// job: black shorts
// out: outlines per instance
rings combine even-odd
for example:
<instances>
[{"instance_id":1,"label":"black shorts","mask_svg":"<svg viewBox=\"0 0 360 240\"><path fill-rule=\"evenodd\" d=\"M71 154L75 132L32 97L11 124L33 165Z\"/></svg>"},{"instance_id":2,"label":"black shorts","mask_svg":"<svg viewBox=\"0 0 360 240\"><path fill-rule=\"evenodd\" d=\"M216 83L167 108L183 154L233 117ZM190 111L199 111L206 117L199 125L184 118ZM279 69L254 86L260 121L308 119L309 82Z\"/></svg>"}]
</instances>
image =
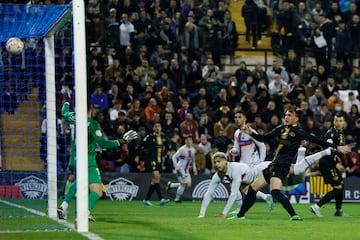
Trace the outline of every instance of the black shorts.
<instances>
[{"instance_id":1,"label":"black shorts","mask_svg":"<svg viewBox=\"0 0 360 240\"><path fill-rule=\"evenodd\" d=\"M282 166L275 163L271 163L267 168L263 170L263 174L265 179L267 183L270 183L270 178L272 177L276 177L282 179L280 180L284 180L288 175L290 170L290 166Z\"/></svg>"},{"instance_id":2,"label":"black shorts","mask_svg":"<svg viewBox=\"0 0 360 240\"><path fill-rule=\"evenodd\" d=\"M343 180L341 174L341 172L332 164L325 164L320 162L319 166L319 170L320 170L323 176L324 180L324 182L331 185L332 186L336 186L341 185Z\"/></svg>"}]
</instances>

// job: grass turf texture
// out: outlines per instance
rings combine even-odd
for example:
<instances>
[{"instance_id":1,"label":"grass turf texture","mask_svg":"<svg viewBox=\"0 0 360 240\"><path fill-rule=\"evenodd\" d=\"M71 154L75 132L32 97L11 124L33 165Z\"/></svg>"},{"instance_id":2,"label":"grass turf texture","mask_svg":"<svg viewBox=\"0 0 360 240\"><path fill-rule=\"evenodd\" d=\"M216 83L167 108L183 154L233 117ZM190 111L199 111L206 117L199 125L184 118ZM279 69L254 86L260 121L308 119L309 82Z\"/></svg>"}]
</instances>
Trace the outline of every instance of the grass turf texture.
<instances>
[{"instance_id":1,"label":"grass turf texture","mask_svg":"<svg viewBox=\"0 0 360 240\"><path fill-rule=\"evenodd\" d=\"M334 204L327 204L322 210L323 218L316 217L309 210L310 204L294 204L295 210L305 220L301 222L290 222L288 215L279 203L276 203L272 212L268 212L266 204L261 202L255 204L243 221L239 220L234 221L215 218L216 214L220 213L226 203L220 202L211 203L208 209L206 217L201 219L197 218L201 203L183 202L179 204L171 202L165 206L160 206L154 201L155 206L151 207L144 206L141 201L123 202L103 200L98 202L92 214L96 219L95 223L89 223L90 231L105 239L139 240L150 239L168 240L185 239L197 240L210 239L248 239L255 240L259 239L276 240L288 239L297 240L312 239L316 240L343 239L351 240L360 239L360 232L358 228L360 221L360 204L344 204L343 209L352 217L334 217ZM72 230L65 232L17 233L1 233L0 239L53 239L86 239ZM73 221L74 215L69 215L69 221Z\"/></svg>"}]
</instances>

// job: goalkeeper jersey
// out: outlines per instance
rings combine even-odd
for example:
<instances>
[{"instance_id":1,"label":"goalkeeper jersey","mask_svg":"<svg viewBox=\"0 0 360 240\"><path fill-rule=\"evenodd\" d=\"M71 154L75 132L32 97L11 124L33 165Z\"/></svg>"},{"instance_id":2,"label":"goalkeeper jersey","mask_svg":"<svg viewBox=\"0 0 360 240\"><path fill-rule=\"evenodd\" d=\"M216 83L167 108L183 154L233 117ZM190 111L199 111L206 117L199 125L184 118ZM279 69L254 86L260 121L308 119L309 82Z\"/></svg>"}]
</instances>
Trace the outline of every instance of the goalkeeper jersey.
<instances>
[{"instance_id":1,"label":"goalkeeper jersey","mask_svg":"<svg viewBox=\"0 0 360 240\"><path fill-rule=\"evenodd\" d=\"M88 167L97 167L96 158L96 143L102 148L111 148L120 146L119 140L107 140L103 134L102 130L99 123L93 119L88 117ZM65 121L74 127L75 120L75 113L70 111L70 105L67 101L63 105L61 113ZM75 143L75 128L71 127L72 130L71 141L70 167L74 167L75 165L76 146Z\"/></svg>"}]
</instances>

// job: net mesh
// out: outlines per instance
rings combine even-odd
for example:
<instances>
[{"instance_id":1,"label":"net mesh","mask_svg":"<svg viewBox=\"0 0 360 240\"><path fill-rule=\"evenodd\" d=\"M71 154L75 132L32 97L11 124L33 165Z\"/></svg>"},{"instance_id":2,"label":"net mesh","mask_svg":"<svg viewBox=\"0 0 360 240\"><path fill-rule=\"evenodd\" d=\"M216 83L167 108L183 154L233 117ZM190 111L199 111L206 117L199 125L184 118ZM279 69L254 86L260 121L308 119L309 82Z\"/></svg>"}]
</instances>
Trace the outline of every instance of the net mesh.
<instances>
[{"instance_id":1,"label":"net mesh","mask_svg":"<svg viewBox=\"0 0 360 240\"><path fill-rule=\"evenodd\" d=\"M0 60L0 109L1 117L0 132L1 136L0 185L0 231L30 231L53 230L68 230L70 225L48 217L48 195L47 162L48 157L55 155L57 160L58 192L55 201L63 198L65 185L67 178L66 169L69 157L70 135L69 127L63 124L59 113L64 93L64 86L72 88L73 83L72 28L72 24L68 17L70 5L36 5L0 4L0 24L2 28L0 36L1 49ZM55 48L55 75L57 116L56 133L57 141L56 152L47 152L47 142L46 105L50 102L46 99L45 48L43 39L50 31L54 34ZM5 50L5 42L11 37L19 37L25 42L25 48L21 55L12 55ZM74 219L73 206L70 206L70 218Z\"/></svg>"}]
</instances>

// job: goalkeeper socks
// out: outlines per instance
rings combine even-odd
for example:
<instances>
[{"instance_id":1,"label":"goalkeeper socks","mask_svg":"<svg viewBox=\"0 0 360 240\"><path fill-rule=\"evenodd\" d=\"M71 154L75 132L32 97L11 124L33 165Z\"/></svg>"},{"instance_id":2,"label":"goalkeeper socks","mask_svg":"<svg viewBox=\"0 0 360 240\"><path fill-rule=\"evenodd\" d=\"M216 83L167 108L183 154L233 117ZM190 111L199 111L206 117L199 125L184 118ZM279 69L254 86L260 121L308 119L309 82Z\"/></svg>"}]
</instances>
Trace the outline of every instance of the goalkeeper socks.
<instances>
[{"instance_id":1,"label":"goalkeeper socks","mask_svg":"<svg viewBox=\"0 0 360 240\"><path fill-rule=\"evenodd\" d=\"M310 167L310 165L321 159L321 158L331 154L331 150L329 148L308 156L302 159L298 158L296 164L294 164L294 175L296 175L304 173L305 169L309 167Z\"/></svg>"},{"instance_id":2,"label":"goalkeeper socks","mask_svg":"<svg viewBox=\"0 0 360 240\"><path fill-rule=\"evenodd\" d=\"M96 192L90 192L89 197L89 211L91 211L94 207L97 201L100 197Z\"/></svg>"},{"instance_id":3,"label":"goalkeeper socks","mask_svg":"<svg viewBox=\"0 0 360 240\"><path fill-rule=\"evenodd\" d=\"M281 203L284 208L290 215L290 216L294 216L298 214L296 214L294 209L290 203L289 199L284 195L279 191L281 190L272 190L271 193L273 197Z\"/></svg>"},{"instance_id":4,"label":"goalkeeper socks","mask_svg":"<svg viewBox=\"0 0 360 240\"><path fill-rule=\"evenodd\" d=\"M67 192L65 196L64 201L66 201L68 203L72 200L74 199L76 192L76 182L74 181L69 183L71 184L68 187Z\"/></svg>"},{"instance_id":5,"label":"goalkeeper socks","mask_svg":"<svg viewBox=\"0 0 360 240\"><path fill-rule=\"evenodd\" d=\"M180 184L177 189L176 194L175 201L179 201L183 193L184 193L185 187Z\"/></svg>"},{"instance_id":6,"label":"goalkeeper socks","mask_svg":"<svg viewBox=\"0 0 360 240\"><path fill-rule=\"evenodd\" d=\"M65 201L64 200L60 206L63 210L67 210L68 208L68 202Z\"/></svg>"},{"instance_id":7,"label":"goalkeeper socks","mask_svg":"<svg viewBox=\"0 0 360 240\"><path fill-rule=\"evenodd\" d=\"M247 193L243 201L242 207L237 215L239 217L243 217L248 210L252 207L256 200L256 191L254 191L251 185L250 185Z\"/></svg>"},{"instance_id":8,"label":"goalkeeper socks","mask_svg":"<svg viewBox=\"0 0 360 240\"><path fill-rule=\"evenodd\" d=\"M265 201L267 196L267 195L260 191L259 190L256 194L256 197L259 199L261 199Z\"/></svg>"},{"instance_id":9,"label":"goalkeeper socks","mask_svg":"<svg viewBox=\"0 0 360 240\"><path fill-rule=\"evenodd\" d=\"M336 196L339 194L342 194L342 189L333 189L333 190L327 193L321 198L317 204L320 207L329 202L333 199L335 198L336 200ZM342 199L342 196L341 197Z\"/></svg>"}]
</instances>

